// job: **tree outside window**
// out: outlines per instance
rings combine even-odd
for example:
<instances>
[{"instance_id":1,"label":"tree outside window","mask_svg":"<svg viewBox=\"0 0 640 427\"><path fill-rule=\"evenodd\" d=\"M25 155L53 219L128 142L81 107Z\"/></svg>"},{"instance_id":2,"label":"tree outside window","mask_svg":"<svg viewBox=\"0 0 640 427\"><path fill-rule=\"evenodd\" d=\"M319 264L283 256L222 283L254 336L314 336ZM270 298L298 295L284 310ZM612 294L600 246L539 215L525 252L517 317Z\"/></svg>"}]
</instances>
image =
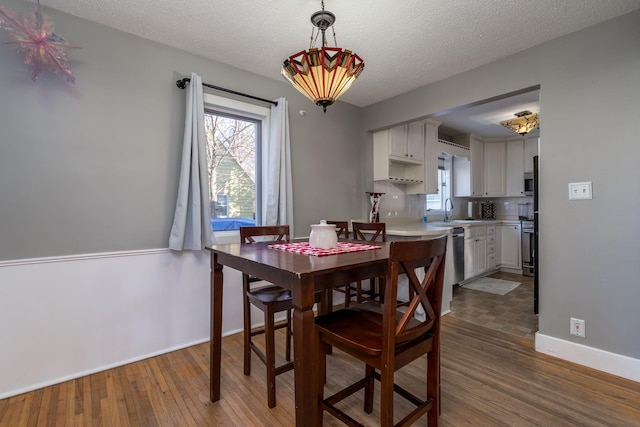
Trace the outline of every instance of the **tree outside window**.
<instances>
[{"instance_id":1,"label":"tree outside window","mask_svg":"<svg viewBox=\"0 0 640 427\"><path fill-rule=\"evenodd\" d=\"M209 180L209 195L211 203L212 223L214 231L227 230L236 230L243 225L256 225L256 155L260 132L260 122L252 119L225 114L213 111L205 111L205 130L208 142L207 149L207 156Z\"/></svg>"}]
</instances>

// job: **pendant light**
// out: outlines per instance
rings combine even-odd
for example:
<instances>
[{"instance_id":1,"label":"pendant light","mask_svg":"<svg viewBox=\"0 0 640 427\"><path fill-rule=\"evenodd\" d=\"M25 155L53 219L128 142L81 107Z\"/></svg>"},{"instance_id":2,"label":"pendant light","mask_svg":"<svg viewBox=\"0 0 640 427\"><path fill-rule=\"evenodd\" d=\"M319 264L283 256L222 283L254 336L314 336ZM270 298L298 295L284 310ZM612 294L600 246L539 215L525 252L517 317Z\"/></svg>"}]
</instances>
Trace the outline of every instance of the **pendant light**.
<instances>
[{"instance_id":1,"label":"pendant light","mask_svg":"<svg viewBox=\"0 0 640 427\"><path fill-rule=\"evenodd\" d=\"M505 120L500 122L501 125L523 136L539 126L539 115L530 111L523 111L515 114L516 118L514 119Z\"/></svg>"},{"instance_id":2,"label":"pendant light","mask_svg":"<svg viewBox=\"0 0 640 427\"><path fill-rule=\"evenodd\" d=\"M362 72L364 68L364 61L356 54L349 50L336 47L328 47L325 38L325 31L334 24L336 18L334 14L324 9L324 1L321 2L322 10L311 15L311 23L318 29L317 33L312 28L311 45L309 50L296 53L285 60L280 73L299 91L322 108L326 114L327 107L335 102L341 95L345 93ZM313 47L314 40L321 34L322 44L320 48ZM335 43L335 30L333 34Z\"/></svg>"}]
</instances>

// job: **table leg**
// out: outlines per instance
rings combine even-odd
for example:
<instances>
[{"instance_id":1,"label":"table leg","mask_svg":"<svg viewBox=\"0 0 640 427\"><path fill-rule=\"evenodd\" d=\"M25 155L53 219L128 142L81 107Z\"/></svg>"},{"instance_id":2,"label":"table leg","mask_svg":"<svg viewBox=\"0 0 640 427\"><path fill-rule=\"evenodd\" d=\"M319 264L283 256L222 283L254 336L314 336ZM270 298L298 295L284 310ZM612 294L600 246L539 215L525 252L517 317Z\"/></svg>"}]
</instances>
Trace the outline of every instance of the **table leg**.
<instances>
[{"instance_id":1,"label":"table leg","mask_svg":"<svg viewBox=\"0 0 640 427\"><path fill-rule=\"evenodd\" d=\"M211 254L210 299L211 297L210 306L210 401L213 402L220 400L221 353L222 317L223 272L222 271L223 266L217 262L217 255L212 252Z\"/></svg>"},{"instance_id":2,"label":"table leg","mask_svg":"<svg viewBox=\"0 0 640 427\"><path fill-rule=\"evenodd\" d=\"M299 285L293 286L292 294L294 310L293 315L294 349L295 355L294 364L295 386L295 402L296 426L314 426L316 422L317 400L316 380L315 376L317 363L316 347L317 343L315 329L315 318L313 310L314 298L314 285L311 279L303 279Z\"/></svg>"}]
</instances>

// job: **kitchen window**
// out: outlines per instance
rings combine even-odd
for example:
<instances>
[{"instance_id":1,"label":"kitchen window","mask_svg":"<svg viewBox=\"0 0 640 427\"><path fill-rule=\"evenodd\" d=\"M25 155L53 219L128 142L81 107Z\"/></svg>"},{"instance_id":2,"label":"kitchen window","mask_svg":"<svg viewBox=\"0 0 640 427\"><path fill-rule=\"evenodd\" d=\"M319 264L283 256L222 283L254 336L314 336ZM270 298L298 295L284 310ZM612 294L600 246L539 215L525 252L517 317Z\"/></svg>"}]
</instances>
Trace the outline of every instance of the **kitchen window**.
<instances>
[{"instance_id":1,"label":"kitchen window","mask_svg":"<svg viewBox=\"0 0 640 427\"><path fill-rule=\"evenodd\" d=\"M205 131L207 138L207 158L209 181L209 197L211 205L211 222L214 232L238 230L240 226L259 224L261 199L260 188L260 151L262 137L269 109L242 102L205 94Z\"/></svg>"},{"instance_id":2,"label":"kitchen window","mask_svg":"<svg viewBox=\"0 0 640 427\"><path fill-rule=\"evenodd\" d=\"M426 197L426 209L430 211L444 211L444 204L447 198L451 197L451 158L438 157L438 194L428 194Z\"/></svg>"}]
</instances>

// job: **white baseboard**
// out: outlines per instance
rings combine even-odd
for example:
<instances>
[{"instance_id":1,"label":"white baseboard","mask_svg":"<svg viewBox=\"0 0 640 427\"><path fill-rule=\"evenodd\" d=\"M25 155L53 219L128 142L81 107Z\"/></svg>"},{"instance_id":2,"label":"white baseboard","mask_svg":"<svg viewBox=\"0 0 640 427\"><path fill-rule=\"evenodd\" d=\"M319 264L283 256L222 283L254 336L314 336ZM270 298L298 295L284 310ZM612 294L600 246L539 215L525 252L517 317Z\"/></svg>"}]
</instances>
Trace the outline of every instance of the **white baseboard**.
<instances>
[{"instance_id":1,"label":"white baseboard","mask_svg":"<svg viewBox=\"0 0 640 427\"><path fill-rule=\"evenodd\" d=\"M636 359L622 355L613 353L576 343L537 333L535 337L535 347L536 351L601 371L637 382L640 382L640 359Z\"/></svg>"}]
</instances>

